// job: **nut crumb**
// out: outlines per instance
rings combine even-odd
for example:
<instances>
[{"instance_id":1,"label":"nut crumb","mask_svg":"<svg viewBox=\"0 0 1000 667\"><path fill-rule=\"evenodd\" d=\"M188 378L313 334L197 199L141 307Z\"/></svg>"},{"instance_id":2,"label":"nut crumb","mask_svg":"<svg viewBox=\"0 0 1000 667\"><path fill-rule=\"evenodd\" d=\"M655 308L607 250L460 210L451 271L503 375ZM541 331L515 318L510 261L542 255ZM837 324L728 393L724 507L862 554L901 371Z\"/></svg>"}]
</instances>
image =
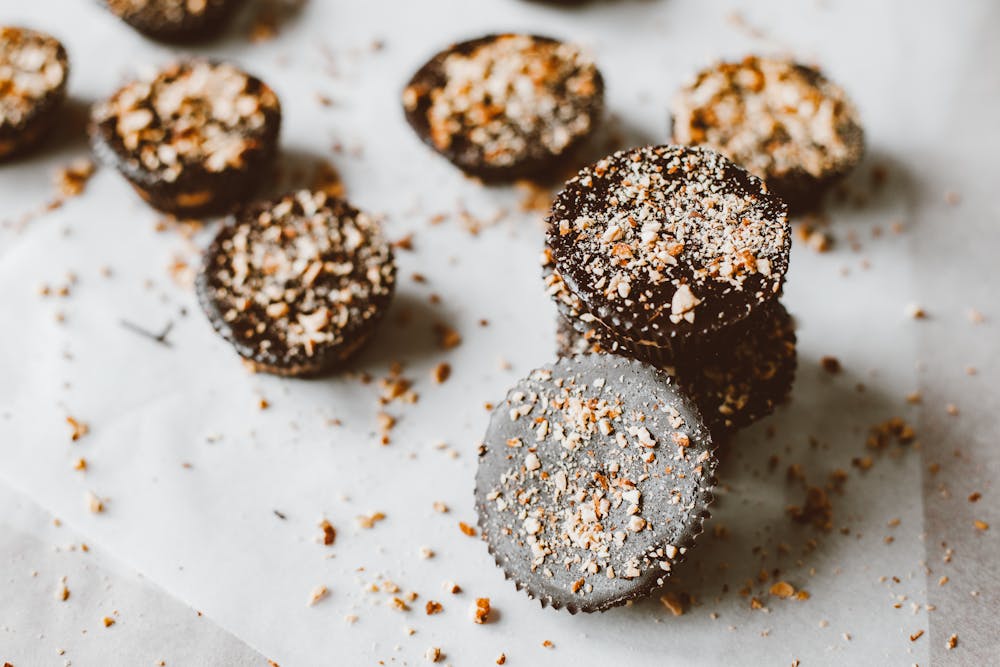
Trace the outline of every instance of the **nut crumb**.
<instances>
[{"instance_id":1,"label":"nut crumb","mask_svg":"<svg viewBox=\"0 0 1000 667\"><path fill-rule=\"evenodd\" d=\"M449 350L458 346L462 340L461 335L454 329L442 323L434 324L433 330L437 338L439 347L445 350Z\"/></svg>"},{"instance_id":2,"label":"nut crumb","mask_svg":"<svg viewBox=\"0 0 1000 667\"><path fill-rule=\"evenodd\" d=\"M320 521L318 525L322 532L322 534L317 538L320 543L326 546L329 546L334 544L336 537L336 530L328 520L324 518Z\"/></svg>"},{"instance_id":3,"label":"nut crumb","mask_svg":"<svg viewBox=\"0 0 1000 667\"><path fill-rule=\"evenodd\" d=\"M78 420L71 416L67 416L66 420L72 429L71 434L71 441L77 441L89 433L89 425L86 423Z\"/></svg>"},{"instance_id":4,"label":"nut crumb","mask_svg":"<svg viewBox=\"0 0 1000 667\"><path fill-rule=\"evenodd\" d=\"M319 585L312 590L309 601L309 606L313 606L324 599L329 596L329 589L324 585Z\"/></svg>"},{"instance_id":5,"label":"nut crumb","mask_svg":"<svg viewBox=\"0 0 1000 667\"><path fill-rule=\"evenodd\" d=\"M473 622L476 624L485 624L487 621L491 610L489 598L477 598L471 610Z\"/></svg>"},{"instance_id":6,"label":"nut crumb","mask_svg":"<svg viewBox=\"0 0 1000 667\"><path fill-rule=\"evenodd\" d=\"M838 358L831 356L823 356L820 361L820 364L824 371L831 374L837 374L842 371L842 367Z\"/></svg>"},{"instance_id":7,"label":"nut crumb","mask_svg":"<svg viewBox=\"0 0 1000 667\"><path fill-rule=\"evenodd\" d=\"M668 592L660 597L661 604L669 610L675 616L682 616L685 612L685 608L681 596L674 592Z\"/></svg>"},{"instance_id":8,"label":"nut crumb","mask_svg":"<svg viewBox=\"0 0 1000 667\"><path fill-rule=\"evenodd\" d=\"M89 510L93 513L103 513L105 509L104 501L95 494L91 492L88 492L86 498Z\"/></svg>"},{"instance_id":9,"label":"nut crumb","mask_svg":"<svg viewBox=\"0 0 1000 667\"><path fill-rule=\"evenodd\" d=\"M432 378L436 384L441 384L448 380L451 374L451 366L447 363L441 362L432 370Z\"/></svg>"},{"instance_id":10,"label":"nut crumb","mask_svg":"<svg viewBox=\"0 0 1000 667\"><path fill-rule=\"evenodd\" d=\"M770 594L782 599L786 599L792 597L796 592L794 587L786 581L777 581L769 589Z\"/></svg>"},{"instance_id":11,"label":"nut crumb","mask_svg":"<svg viewBox=\"0 0 1000 667\"><path fill-rule=\"evenodd\" d=\"M470 537L476 537L477 533L476 529L469 525L464 522L459 521L459 527L462 533Z\"/></svg>"}]
</instances>

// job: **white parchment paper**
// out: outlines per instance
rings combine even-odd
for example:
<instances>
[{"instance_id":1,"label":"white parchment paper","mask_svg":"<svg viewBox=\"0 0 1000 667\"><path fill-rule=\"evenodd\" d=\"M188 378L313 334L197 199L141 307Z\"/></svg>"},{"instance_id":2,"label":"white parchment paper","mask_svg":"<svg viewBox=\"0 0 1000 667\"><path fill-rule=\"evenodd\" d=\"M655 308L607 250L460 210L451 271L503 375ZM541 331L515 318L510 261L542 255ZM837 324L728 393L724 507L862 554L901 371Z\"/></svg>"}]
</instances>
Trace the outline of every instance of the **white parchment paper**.
<instances>
[{"instance_id":1,"label":"white parchment paper","mask_svg":"<svg viewBox=\"0 0 1000 667\"><path fill-rule=\"evenodd\" d=\"M95 544L280 665L420 664L427 647L438 646L452 665L490 664L503 652L511 664L909 664L991 654L988 623L951 653L943 644L954 630L928 610L928 583L937 588L939 551L924 527L926 500L937 491L924 481L928 443L874 455L870 471L858 470L869 426L897 415L916 422L930 406L908 406L904 397L922 386L916 363L928 348L906 306L926 299L927 248L915 237L924 225L998 213L987 205L990 154L974 155L982 198L945 206L945 193L966 184L949 178L939 138L973 96L996 110L1000 88L988 82L956 91L963 73L988 71L979 59L998 17L991 3L869 2L752 3L625 0L570 11L517 0L395 2L314 0L283 24L276 40L250 45L245 16L227 39L197 52L240 63L276 88L284 108L285 183L300 183L318 161L329 160L340 170L351 200L384 218L393 239L412 233L414 250L398 252L401 286L387 323L347 376L305 381L249 375L205 321L184 279L214 225L189 238L160 221L110 169L99 170L82 196L23 225L17 220L50 197L52 171L88 150L66 127L55 144L26 160L0 168L0 367L0 479L61 518ZM544 33L580 42L594 53L607 80L612 125L627 143L666 141L669 96L697 67L750 52L787 53L820 65L855 97L868 131L870 155L851 183L848 201L830 205L827 230L836 244L827 254L796 244L784 301L798 322L800 372L791 404L726 447L715 517L702 544L671 589L694 596L689 612L676 618L655 599L599 615L575 616L543 609L504 580L482 543L459 532L458 521L475 524L472 496L476 441L487 425L486 402L499 400L513 380L554 357L554 309L543 292L538 263L543 234L539 214L518 209L524 193L514 188L486 188L467 180L418 142L403 120L398 99L402 84L424 59L454 39L507 29ZM90 2L0 0L2 21L39 27L65 40L72 60L71 94L77 110L105 95L140 68L166 62L175 52L147 42ZM836 469L848 472L842 493L831 490L834 529L827 533L789 521L785 507L804 502L804 484L785 473L798 463L809 485L825 486ZM379 407L379 381L398 360L420 400ZM389 607L390 594L366 590L386 579L419 595L407 613ZM438 349L432 327L440 322L459 331L463 343L449 352ZM779 600L767 592L777 578L809 592L809 600ZM467 611L477 596L492 599L492 622L474 627ZM172 322L165 347L122 327L122 319L156 332ZM68 271L78 277L69 297L39 297L38 285L64 285ZM376 415L381 409L398 419L388 446L380 445ZM328 517L339 533L332 548L315 542L318 519ZM963 591L958 609L987 609L992 592L983 586L978 598ZM0 598L0 610L36 604L21 588ZM944 298L927 308L960 316L970 304ZM24 655L36 639L19 632L1 638ZM71 443L67 415L90 424L90 434ZM454 371L444 385L432 383L429 372L444 360ZM845 371L832 377L819 367L822 356L838 356ZM107 499L104 514L88 512L86 493ZM367 531L354 518L376 512L387 517ZM330 597L308 607L310 592L327 585ZM967 523L960 539L994 540L995 531L978 537ZM889 174L881 189L870 182L875 165ZM441 601L444 613L425 616L425 601ZM446 579L462 586L458 596L442 590ZM72 468L80 455L90 462L85 474ZM477 236L467 230L472 217L484 224Z\"/></svg>"}]
</instances>

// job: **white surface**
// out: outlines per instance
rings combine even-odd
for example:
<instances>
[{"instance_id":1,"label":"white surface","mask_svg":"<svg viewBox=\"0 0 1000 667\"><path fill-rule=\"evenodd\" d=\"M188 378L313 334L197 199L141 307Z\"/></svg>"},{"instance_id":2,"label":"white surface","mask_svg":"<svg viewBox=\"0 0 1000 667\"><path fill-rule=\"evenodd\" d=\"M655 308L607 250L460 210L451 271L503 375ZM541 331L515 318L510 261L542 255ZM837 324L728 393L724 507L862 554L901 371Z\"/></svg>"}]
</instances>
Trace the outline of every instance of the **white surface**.
<instances>
[{"instance_id":1,"label":"white surface","mask_svg":"<svg viewBox=\"0 0 1000 667\"><path fill-rule=\"evenodd\" d=\"M0 608L0 659L15 665L153 665L162 660L168 665L204 664L233 665L260 664L264 662L257 653L206 618L138 576L52 518L26 498L0 486L0 500L5 514L0 530L0 563L4 600ZM115 620L112 626L104 626L103 618ZM66 600L61 600L63 587L68 592Z\"/></svg>"},{"instance_id":2,"label":"white surface","mask_svg":"<svg viewBox=\"0 0 1000 667\"><path fill-rule=\"evenodd\" d=\"M283 147L294 163L329 157L343 174L349 197L361 207L384 214L392 238L415 232L415 253L399 252L401 286L393 313L355 368L381 378L393 360L403 361L420 397L418 404L386 406L400 421L387 448L377 444L378 387L351 376L300 382L248 374L202 318L190 289L176 285L166 270L177 255L195 262L194 247L174 231L155 232L156 216L109 169L98 172L84 196L18 230L0 229L0 477L63 519L87 538L284 667L302 665L421 664L427 646L440 646L453 665L489 664L504 651L510 664L791 664L926 664L929 638L910 642L909 635L928 627L920 456L883 457L864 476L851 467L871 424L911 410L902 398L916 387L917 334L904 306L918 300L911 280L918 267L908 238L887 233L890 223L911 217L917 193L955 185L914 181L904 165L933 157L934 128L952 116L951 74L971 65L963 36L988 33L989 3L967 3L965 15L926 2L751 3L741 13L774 39L755 39L725 19L737 3L625 1L571 12L513 0L406 3L313 1L273 42L249 46L238 34L202 52L240 62L276 88L284 107ZM476 441L487 424L484 402L498 400L513 380L553 358L554 309L543 293L537 261L543 238L538 214L517 212L521 192L469 182L419 144L401 117L398 91L413 69L449 40L502 29L524 29L579 41L593 51L608 83L608 105L631 140L664 141L669 96L691 72L714 59L779 48L820 64L857 99L868 131L871 158L854 182L863 191L873 161L890 167L889 185L862 208L832 207L830 230L840 243L829 255L796 246L785 301L798 322L800 374L791 406L741 436L726 454L715 522L728 527L727 541L706 536L677 587L699 599L688 615L676 619L655 600L600 615L575 616L543 609L505 582L481 543L460 534L457 521L475 522L472 499ZM0 0L0 17L50 31L66 42L73 65L71 95L87 104L109 93L139 64L164 62L171 52L147 42L88 2ZM47 198L52 170L86 149L78 144L0 168L0 219L13 218ZM802 502L802 491L783 472L798 462L817 485L836 467L850 472L846 495L834 497L836 531L826 536L789 522L784 507ZM768 582L752 584L769 611L755 610L738 591L763 568L810 592L808 602L767 599ZM475 238L453 216L436 227L426 222L435 213L454 213L463 205L483 219L506 207L511 214ZM407 614L387 607L388 595L361 590L381 576L421 595ZM464 343L448 353L436 349L430 326L439 320L459 329ZM0 636L0 654L33 655L35 637L23 631ZM168 349L120 327L122 317L154 331L173 320ZM467 610L477 596L489 596L497 613L487 626L472 626ZM38 297L38 284L61 285L68 270L80 276L70 298ZM316 545L317 521L326 515L339 531L334 547ZM93 432L75 444L68 438L67 414L89 423ZM819 369L818 359L838 355L846 372L831 378ZM378 510L388 517L371 530L357 529L353 518ZM442 360L453 366L452 379L436 387L428 374ZM87 512L87 490L109 499L104 515ZM322 583L331 597L308 608L309 591ZM364 149L360 156L331 153L333 142ZM0 611L37 603L3 595ZM424 616L427 599L442 601L444 614ZM466 592L451 597L440 584L454 579ZM932 35L942 48L930 59L923 48ZM92 466L85 474L71 468L81 454ZM316 103L317 91L336 101L330 109ZM438 499L453 509L443 516L431 510ZM850 249L850 234L863 240L862 253ZM418 557L422 545L435 549L433 560ZM428 277L426 286L409 279L415 271ZM413 319L402 327L397 316L408 309ZM17 533L3 532L7 552Z\"/></svg>"}]
</instances>

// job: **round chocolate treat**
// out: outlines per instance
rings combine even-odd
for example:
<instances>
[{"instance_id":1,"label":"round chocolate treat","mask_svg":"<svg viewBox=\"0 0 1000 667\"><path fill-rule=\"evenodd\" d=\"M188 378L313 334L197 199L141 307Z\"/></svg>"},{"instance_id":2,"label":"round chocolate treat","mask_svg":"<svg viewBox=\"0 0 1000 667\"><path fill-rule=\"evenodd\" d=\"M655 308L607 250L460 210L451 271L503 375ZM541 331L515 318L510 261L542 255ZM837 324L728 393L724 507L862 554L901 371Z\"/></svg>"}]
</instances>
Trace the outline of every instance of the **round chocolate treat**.
<instances>
[{"instance_id":1,"label":"round chocolate treat","mask_svg":"<svg viewBox=\"0 0 1000 667\"><path fill-rule=\"evenodd\" d=\"M211 323L254 370L290 376L314 375L330 371L347 359L367 341L389 305L395 288L395 266L391 250L376 220L342 200L320 192L301 191L274 201L254 204L221 229L207 251L196 283L199 300Z\"/></svg>"},{"instance_id":2,"label":"round chocolate treat","mask_svg":"<svg viewBox=\"0 0 1000 667\"><path fill-rule=\"evenodd\" d=\"M790 394L797 366L796 339L793 320L782 304L776 301L764 307L731 331L725 331L706 341L697 341L686 346L683 354L678 354L676 374L678 382L693 396L713 434L719 436L750 425L771 414L777 405L784 403Z\"/></svg>"},{"instance_id":3,"label":"round chocolate treat","mask_svg":"<svg viewBox=\"0 0 1000 667\"><path fill-rule=\"evenodd\" d=\"M281 118L280 103L272 90L260 80L228 64L192 61L171 65L151 79L130 83L93 109L92 139L95 152L106 162L116 167L146 201L159 210L181 216L202 216L225 212L251 195L272 164L275 157Z\"/></svg>"},{"instance_id":4,"label":"round chocolate treat","mask_svg":"<svg viewBox=\"0 0 1000 667\"><path fill-rule=\"evenodd\" d=\"M512 34L492 35L457 44L436 55L416 73L403 91L403 103L408 121L423 141L467 173L489 181L508 180L538 175L543 171L557 169L561 161L596 128L603 110L603 80L594 63L575 46L546 37Z\"/></svg>"},{"instance_id":5,"label":"round chocolate treat","mask_svg":"<svg viewBox=\"0 0 1000 667\"><path fill-rule=\"evenodd\" d=\"M815 68L788 61L749 56L739 63L721 63L700 72L694 81L680 91L673 103L673 141L680 144L700 144L720 152L766 181L773 191L783 197L793 213L815 208L826 189L856 166L864 152L864 137L857 110L840 87L828 80Z\"/></svg>"},{"instance_id":6,"label":"round chocolate treat","mask_svg":"<svg viewBox=\"0 0 1000 667\"><path fill-rule=\"evenodd\" d=\"M620 338L651 347L669 348L675 339L712 332L740 321L758 305L773 299L780 293L788 264L791 236L784 203L768 191L762 181L717 153L697 147L653 146L618 152L580 171L557 195L547 221L547 245L551 250L554 264L570 292L577 296L586 310Z\"/></svg>"},{"instance_id":7,"label":"round chocolate treat","mask_svg":"<svg viewBox=\"0 0 1000 667\"><path fill-rule=\"evenodd\" d=\"M0 27L0 160L13 155L39 141L51 126L58 110L65 100L67 79L69 71L67 53L59 41L45 34L28 29L13 27Z\"/></svg>"},{"instance_id":8,"label":"round chocolate treat","mask_svg":"<svg viewBox=\"0 0 1000 667\"><path fill-rule=\"evenodd\" d=\"M134 28L152 38L168 42L187 42L200 40L214 35L222 29L233 10L240 4L237 0L103 0L108 9L114 14Z\"/></svg>"},{"instance_id":9,"label":"round chocolate treat","mask_svg":"<svg viewBox=\"0 0 1000 667\"><path fill-rule=\"evenodd\" d=\"M600 354L568 358L536 371L517 384L494 411L479 457L475 496L480 528L496 561L515 585L545 605L576 611L602 611L644 595L663 583L701 532L711 502L716 464L711 438L694 404L664 374L647 364L617 356Z\"/></svg>"},{"instance_id":10,"label":"round chocolate treat","mask_svg":"<svg viewBox=\"0 0 1000 667\"><path fill-rule=\"evenodd\" d=\"M706 424L717 440L739 429L750 425L772 413L776 406L785 402L791 391L797 366L796 341L793 319L781 303L775 301L766 305L731 330L726 330L709 337L690 339L677 351L675 363L651 362L658 368L675 379L679 386L690 394L699 408ZM557 352L561 357L585 353L612 353L634 357L634 351L609 339L607 332L595 327L582 332L561 316L556 335Z\"/></svg>"}]
</instances>

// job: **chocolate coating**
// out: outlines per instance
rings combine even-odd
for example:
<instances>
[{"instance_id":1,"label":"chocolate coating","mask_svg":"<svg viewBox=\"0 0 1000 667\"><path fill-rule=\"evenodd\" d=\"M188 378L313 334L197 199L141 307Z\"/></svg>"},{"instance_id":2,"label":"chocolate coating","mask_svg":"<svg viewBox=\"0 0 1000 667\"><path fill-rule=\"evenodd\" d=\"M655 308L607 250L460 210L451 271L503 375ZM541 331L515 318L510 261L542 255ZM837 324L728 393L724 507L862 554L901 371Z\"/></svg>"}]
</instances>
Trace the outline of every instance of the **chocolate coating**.
<instances>
[{"instance_id":1,"label":"chocolate coating","mask_svg":"<svg viewBox=\"0 0 1000 667\"><path fill-rule=\"evenodd\" d=\"M106 163L115 167L147 202L159 210L181 216L197 217L227 212L250 197L274 161L281 121L281 107L273 91L264 82L230 65L196 60L174 64L159 72L152 80L131 82L93 109L91 135L94 151Z\"/></svg>"},{"instance_id":2,"label":"chocolate coating","mask_svg":"<svg viewBox=\"0 0 1000 667\"><path fill-rule=\"evenodd\" d=\"M60 42L47 34L25 28L11 27L0 27L0 160L17 155L37 144L49 130L65 100L69 68L67 52Z\"/></svg>"},{"instance_id":3,"label":"chocolate coating","mask_svg":"<svg viewBox=\"0 0 1000 667\"><path fill-rule=\"evenodd\" d=\"M818 206L824 192L856 166L864 153L864 135L858 112L842 88L831 82L816 68L785 60L749 56L740 62L720 63L699 72L693 81L678 92L673 103L672 132L675 143L702 145L722 153L766 181L771 189L784 199L793 213L805 212Z\"/></svg>"},{"instance_id":4,"label":"chocolate coating","mask_svg":"<svg viewBox=\"0 0 1000 667\"><path fill-rule=\"evenodd\" d=\"M569 291L577 296L585 309L618 337L643 345L668 348L675 339L718 331L747 317L755 307L774 299L781 291L788 264L791 236L784 203L768 191L762 181L717 153L697 147L653 146L618 152L582 170L556 197L547 221L546 241L554 263Z\"/></svg>"},{"instance_id":5,"label":"chocolate coating","mask_svg":"<svg viewBox=\"0 0 1000 667\"><path fill-rule=\"evenodd\" d=\"M786 401L791 391L797 367L796 338L793 319L781 303L776 301L763 307L742 323L705 341L692 341L677 358L677 380L695 399L714 435L731 432L748 426L773 413L775 407Z\"/></svg>"},{"instance_id":6,"label":"chocolate coating","mask_svg":"<svg viewBox=\"0 0 1000 667\"><path fill-rule=\"evenodd\" d=\"M407 119L422 141L467 173L487 181L505 181L534 176L558 169L563 161L594 131L603 113L604 82L596 66L576 47L547 37L511 34L490 35L453 45L439 53L419 69L404 89L403 102Z\"/></svg>"},{"instance_id":7,"label":"chocolate coating","mask_svg":"<svg viewBox=\"0 0 1000 667\"><path fill-rule=\"evenodd\" d=\"M781 303L776 301L766 305L730 330L725 330L708 337L689 339L677 351L674 360L645 360L674 378L680 387L692 396L717 441L737 430L746 427L771 414L776 407L787 400L793 384L797 366L796 339L793 319ZM585 329L560 316L556 332L557 352L560 356L571 356L584 353L607 353L635 357L635 349L619 343L605 330L595 327Z\"/></svg>"},{"instance_id":8,"label":"chocolate coating","mask_svg":"<svg viewBox=\"0 0 1000 667\"><path fill-rule=\"evenodd\" d=\"M207 39L220 32L235 9L242 4L239 0L103 0L103 4L114 14L135 29L153 39L171 43L187 43Z\"/></svg>"},{"instance_id":9,"label":"chocolate coating","mask_svg":"<svg viewBox=\"0 0 1000 667\"><path fill-rule=\"evenodd\" d=\"M602 611L647 594L662 583L700 534L711 502L716 464L712 441L695 405L665 375L647 364L611 355L588 355L562 359L519 382L493 412L480 455L476 480L476 506L484 539L505 575L543 605L576 611Z\"/></svg>"},{"instance_id":10,"label":"chocolate coating","mask_svg":"<svg viewBox=\"0 0 1000 667\"><path fill-rule=\"evenodd\" d=\"M255 204L223 227L207 250L196 284L199 300L212 325L255 370L284 375L315 375L333 370L358 350L370 337L388 307L395 289L395 266L391 250L376 221L344 201L320 192L301 191L273 201Z\"/></svg>"}]
</instances>

